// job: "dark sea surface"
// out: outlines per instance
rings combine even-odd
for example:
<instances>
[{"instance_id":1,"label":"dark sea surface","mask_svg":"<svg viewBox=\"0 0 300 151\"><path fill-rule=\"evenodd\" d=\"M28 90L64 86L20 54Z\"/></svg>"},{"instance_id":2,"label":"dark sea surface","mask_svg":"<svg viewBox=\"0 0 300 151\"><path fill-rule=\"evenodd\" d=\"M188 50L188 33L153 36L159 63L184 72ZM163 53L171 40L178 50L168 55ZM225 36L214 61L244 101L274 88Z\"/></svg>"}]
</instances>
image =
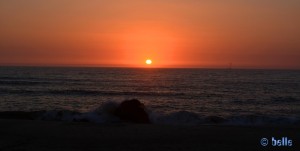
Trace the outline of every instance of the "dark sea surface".
<instances>
[{"instance_id":1,"label":"dark sea surface","mask_svg":"<svg viewBox=\"0 0 300 151\"><path fill-rule=\"evenodd\" d=\"M58 110L65 111L73 111L85 113L90 113L86 117L98 121L109 121L102 116L96 117L91 114L98 110L104 110L110 104L116 104L126 99L131 99L135 98L144 103L151 118L154 123L165 123L208 124L213 123L246 124L300 124L300 70L269 70L223 69L166 69L144 68L88 68L39 67L0 67L0 112L9 111L38 111L43 110L53 112ZM75 117L65 117L66 120Z\"/></svg>"}]
</instances>

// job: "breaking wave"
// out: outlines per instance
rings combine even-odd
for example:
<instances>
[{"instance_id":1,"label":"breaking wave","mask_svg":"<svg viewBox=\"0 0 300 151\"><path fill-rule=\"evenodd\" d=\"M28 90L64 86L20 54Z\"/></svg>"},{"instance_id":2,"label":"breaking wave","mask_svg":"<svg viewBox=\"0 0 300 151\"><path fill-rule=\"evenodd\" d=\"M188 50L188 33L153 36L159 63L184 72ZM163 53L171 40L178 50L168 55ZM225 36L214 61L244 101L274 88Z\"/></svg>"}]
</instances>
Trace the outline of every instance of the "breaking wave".
<instances>
[{"instance_id":1,"label":"breaking wave","mask_svg":"<svg viewBox=\"0 0 300 151\"><path fill-rule=\"evenodd\" d=\"M155 124L178 125L203 125L207 124L222 125L267 125L271 124L276 125L300 125L300 117L279 117L259 115L240 115L224 117L216 116L206 116L197 114L192 112L184 111L180 111L166 114L162 113L158 113L147 109L147 112L149 116L151 123ZM81 122L104 123L119 123L123 122L117 117L113 114L119 103L115 102L107 102L97 108L92 110L88 112L83 113L74 111L66 110L39 111L33 111L29 112L21 111L10 111L0 112L0 118L5 119L21 119L36 120L59 121Z\"/></svg>"}]
</instances>

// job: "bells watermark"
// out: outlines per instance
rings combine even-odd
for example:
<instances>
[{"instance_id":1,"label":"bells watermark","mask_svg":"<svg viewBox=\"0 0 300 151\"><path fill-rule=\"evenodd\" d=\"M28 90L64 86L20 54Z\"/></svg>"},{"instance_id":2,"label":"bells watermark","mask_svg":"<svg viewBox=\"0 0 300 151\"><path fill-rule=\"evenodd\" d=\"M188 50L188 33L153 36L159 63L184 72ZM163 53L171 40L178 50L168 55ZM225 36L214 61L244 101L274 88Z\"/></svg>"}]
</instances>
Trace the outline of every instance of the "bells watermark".
<instances>
[{"instance_id":1,"label":"bells watermark","mask_svg":"<svg viewBox=\"0 0 300 151\"><path fill-rule=\"evenodd\" d=\"M265 147L267 146L271 146L286 147L292 147L293 145L293 143L292 139L291 139L287 137L283 137L279 138L271 137L270 139L266 138L262 138L261 137L260 144Z\"/></svg>"}]
</instances>

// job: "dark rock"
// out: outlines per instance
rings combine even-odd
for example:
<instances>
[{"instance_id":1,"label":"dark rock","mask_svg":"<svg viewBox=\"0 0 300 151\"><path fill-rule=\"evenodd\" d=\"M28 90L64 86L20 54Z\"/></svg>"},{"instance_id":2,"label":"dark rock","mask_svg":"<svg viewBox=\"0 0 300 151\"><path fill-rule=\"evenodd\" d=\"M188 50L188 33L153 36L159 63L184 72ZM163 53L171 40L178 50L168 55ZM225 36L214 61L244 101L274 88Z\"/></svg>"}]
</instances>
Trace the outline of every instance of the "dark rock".
<instances>
[{"instance_id":1,"label":"dark rock","mask_svg":"<svg viewBox=\"0 0 300 151\"><path fill-rule=\"evenodd\" d=\"M147 113L146 113L144 104L139 101L140 100L134 99L130 99L132 100L126 100L121 103L117 108L114 113L114 115L118 117L122 120L123 120L136 123L150 123L150 121Z\"/></svg>"},{"instance_id":2,"label":"dark rock","mask_svg":"<svg viewBox=\"0 0 300 151\"><path fill-rule=\"evenodd\" d=\"M225 122L225 119L221 117L215 116L210 116L205 119L210 122L215 124L219 124Z\"/></svg>"}]
</instances>

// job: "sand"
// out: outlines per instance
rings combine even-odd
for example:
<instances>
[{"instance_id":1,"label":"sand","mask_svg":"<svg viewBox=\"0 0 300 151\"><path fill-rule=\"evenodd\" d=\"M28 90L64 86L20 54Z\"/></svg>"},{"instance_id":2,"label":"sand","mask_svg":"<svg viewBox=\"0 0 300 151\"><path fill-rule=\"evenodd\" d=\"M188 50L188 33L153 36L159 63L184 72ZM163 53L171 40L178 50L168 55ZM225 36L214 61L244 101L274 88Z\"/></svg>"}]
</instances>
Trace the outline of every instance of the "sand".
<instances>
[{"instance_id":1,"label":"sand","mask_svg":"<svg viewBox=\"0 0 300 151\"><path fill-rule=\"evenodd\" d=\"M264 150L296 150L299 145L300 130L299 126L230 126L212 125L190 126L185 126L142 124L119 123L115 124L99 124L79 122L67 122L27 120L20 120L0 119L0 151L8 151L12 150L17 151L57 151L61 150L72 151L88 151L92 150L99 151L110 151L112 150L119 151L123 150L128 151L167 151L171 150L180 151L226 150L239 150L243 151ZM278 137L287 137L293 139L293 147L262 147L259 140L263 137L270 138L273 136Z\"/></svg>"}]
</instances>

